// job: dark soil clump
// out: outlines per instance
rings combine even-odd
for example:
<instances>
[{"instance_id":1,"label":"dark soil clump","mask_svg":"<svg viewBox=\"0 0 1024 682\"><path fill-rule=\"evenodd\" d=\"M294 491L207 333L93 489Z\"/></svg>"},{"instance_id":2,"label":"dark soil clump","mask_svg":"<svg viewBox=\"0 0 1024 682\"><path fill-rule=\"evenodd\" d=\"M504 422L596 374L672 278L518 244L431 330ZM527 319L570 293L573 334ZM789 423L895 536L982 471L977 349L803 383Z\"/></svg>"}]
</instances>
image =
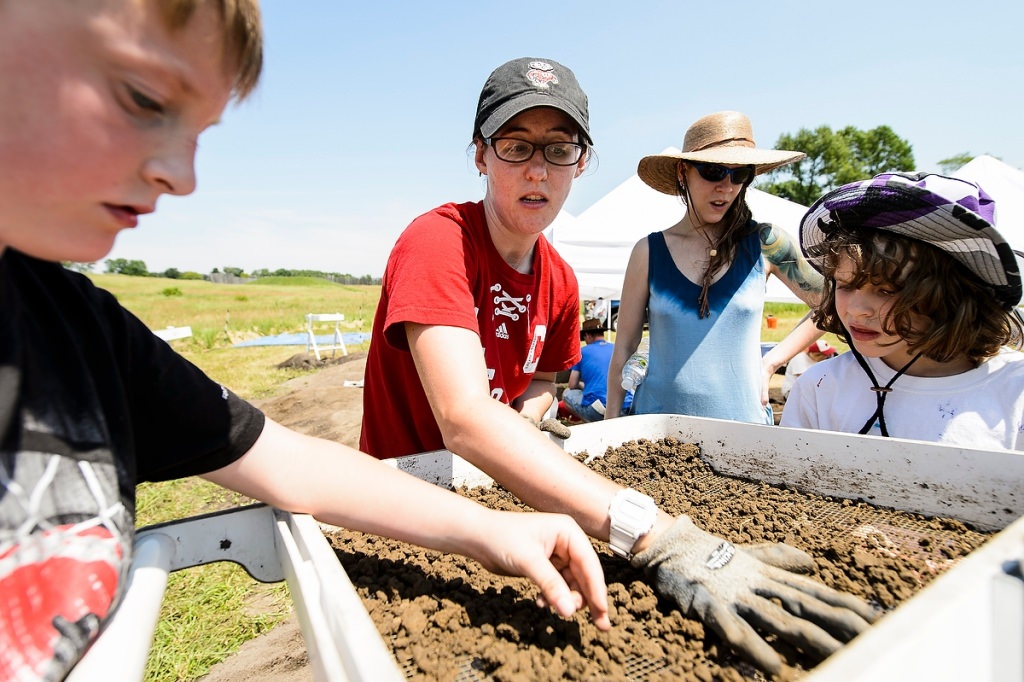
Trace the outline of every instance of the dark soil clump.
<instances>
[{"instance_id":1,"label":"dark soil clump","mask_svg":"<svg viewBox=\"0 0 1024 682\"><path fill-rule=\"evenodd\" d=\"M342 354L337 354L333 352L322 353L319 361L314 353L300 353L296 354L276 365L277 369L290 369L313 370L346 363L355 360L359 360L365 357L365 352Z\"/></svg>"},{"instance_id":2,"label":"dark soil clump","mask_svg":"<svg viewBox=\"0 0 1024 682\"><path fill-rule=\"evenodd\" d=\"M426 551L403 543L343 530L327 535L382 636L409 680L724 680L765 679L762 673L738 658L700 623L685 616L670 601L659 598L640 572L596 542L609 586L613 629L605 634L592 626L585 612L567 621L535 605L536 590L528 580L491 575L470 559ZM805 494L792 489L716 475L701 459L696 446L668 439L632 441L613 449L590 465L608 477L652 496L669 514L689 514L700 527L735 543L785 542L812 554L817 564L812 576L832 587L860 596L887 611L896 607L990 537L953 520L935 519L874 507L865 503ZM798 679L819 662L769 637L787 662L779 680ZM482 504L499 509L526 509L498 485L488 489L459 490Z\"/></svg>"}]
</instances>

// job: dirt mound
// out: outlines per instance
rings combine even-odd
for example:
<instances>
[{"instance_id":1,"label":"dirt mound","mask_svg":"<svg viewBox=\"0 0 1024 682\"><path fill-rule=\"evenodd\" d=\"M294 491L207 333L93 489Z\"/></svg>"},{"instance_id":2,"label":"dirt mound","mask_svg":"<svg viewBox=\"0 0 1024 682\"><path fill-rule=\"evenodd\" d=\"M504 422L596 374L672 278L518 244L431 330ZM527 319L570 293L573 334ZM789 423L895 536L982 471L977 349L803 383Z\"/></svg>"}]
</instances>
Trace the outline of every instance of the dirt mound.
<instances>
[{"instance_id":1,"label":"dirt mound","mask_svg":"<svg viewBox=\"0 0 1024 682\"><path fill-rule=\"evenodd\" d=\"M314 679L303 637L295 616L261 636L247 642L233 655L224 662L213 667L209 673L201 679L205 682L239 682L255 680L262 682L310 682Z\"/></svg>"},{"instance_id":2,"label":"dirt mound","mask_svg":"<svg viewBox=\"0 0 1024 682\"><path fill-rule=\"evenodd\" d=\"M361 385L365 368L366 352L360 352L338 357L324 357L318 362L313 355L298 354L282 363L278 367L321 368L312 373L289 380L277 396L254 402L272 419L301 433L336 441L357 449L362 415L362 392Z\"/></svg>"},{"instance_id":3,"label":"dirt mound","mask_svg":"<svg viewBox=\"0 0 1024 682\"><path fill-rule=\"evenodd\" d=\"M278 364L276 367L280 369L286 369L290 368L308 370L321 369L331 366L338 365L358 360L365 360L365 352L342 355L324 355L318 360L314 354L306 353L299 353Z\"/></svg>"}]
</instances>

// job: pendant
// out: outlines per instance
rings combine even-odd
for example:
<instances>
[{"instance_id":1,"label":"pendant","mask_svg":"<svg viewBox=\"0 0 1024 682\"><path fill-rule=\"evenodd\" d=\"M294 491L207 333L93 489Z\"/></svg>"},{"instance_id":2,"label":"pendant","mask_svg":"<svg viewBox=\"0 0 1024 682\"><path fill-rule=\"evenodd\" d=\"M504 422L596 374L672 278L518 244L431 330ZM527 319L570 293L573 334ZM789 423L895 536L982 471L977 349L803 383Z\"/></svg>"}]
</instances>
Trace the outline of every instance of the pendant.
<instances>
[{"instance_id":1,"label":"pendant","mask_svg":"<svg viewBox=\"0 0 1024 682\"><path fill-rule=\"evenodd\" d=\"M709 251L709 255L714 258L717 254L717 250L715 249L710 249Z\"/></svg>"}]
</instances>

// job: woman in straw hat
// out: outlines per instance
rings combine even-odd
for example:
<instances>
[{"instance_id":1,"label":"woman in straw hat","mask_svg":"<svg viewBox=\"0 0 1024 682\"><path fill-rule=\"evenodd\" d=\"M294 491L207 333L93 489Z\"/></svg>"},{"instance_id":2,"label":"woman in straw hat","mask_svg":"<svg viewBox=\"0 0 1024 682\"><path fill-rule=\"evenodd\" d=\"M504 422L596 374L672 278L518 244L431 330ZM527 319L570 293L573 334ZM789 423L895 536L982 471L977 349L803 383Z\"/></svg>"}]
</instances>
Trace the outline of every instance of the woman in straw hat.
<instances>
[{"instance_id":1,"label":"woman in straw hat","mask_svg":"<svg viewBox=\"0 0 1024 682\"><path fill-rule=\"evenodd\" d=\"M615 348L608 374L616 377L641 340L644 312L648 312L650 328L650 354L647 377L635 392L631 413L673 413L769 424L774 422L768 402L768 381L776 369L822 334L807 320L762 359L760 333L767 275L777 275L800 299L813 304L821 288L821 277L804 260L794 240L776 226L754 222L744 196L756 175L804 158L801 152L756 148L749 119L743 113L727 111L703 116L687 129L681 153L647 156L639 162L638 176L654 189L680 198L687 210L678 223L641 239L633 248L624 277ZM620 416L624 390L615 382L610 382L606 418Z\"/></svg>"},{"instance_id":2,"label":"woman in straw hat","mask_svg":"<svg viewBox=\"0 0 1024 682\"><path fill-rule=\"evenodd\" d=\"M729 645L772 673L780 670L783 661L752 623L823 657L865 628L876 615L865 603L787 570L811 559L783 544L776 555L735 551L732 545L698 528L687 516L673 518L646 495L612 481L572 457L534 425L554 399L554 375L581 359L578 286L571 270L541 235L565 202L574 179L584 170L590 145L587 99L570 69L549 59L513 59L494 70L481 91L473 133L474 162L487 181L481 202L446 204L414 220L399 238L388 261L366 365L362 450L382 459L447 448L480 469L535 510L569 513L592 538L608 543L609 550L647 572L654 588L715 630ZM771 598L783 594L788 608L779 607ZM597 611L607 625L608 609Z\"/></svg>"},{"instance_id":3,"label":"woman in straw hat","mask_svg":"<svg viewBox=\"0 0 1024 682\"><path fill-rule=\"evenodd\" d=\"M889 173L834 189L815 202L801 222L801 246L812 264L825 275L824 292L812 318L824 329L835 333L850 345L850 352L809 369L796 381L782 416L781 425L940 442L990 450L1024 450L1024 353L1019 352L1022 334L1018 305L1022 294L1020 261L995 226L996 204L979 186L964 180L933 174L908 175Z\"/></svg>"}]
</instances>

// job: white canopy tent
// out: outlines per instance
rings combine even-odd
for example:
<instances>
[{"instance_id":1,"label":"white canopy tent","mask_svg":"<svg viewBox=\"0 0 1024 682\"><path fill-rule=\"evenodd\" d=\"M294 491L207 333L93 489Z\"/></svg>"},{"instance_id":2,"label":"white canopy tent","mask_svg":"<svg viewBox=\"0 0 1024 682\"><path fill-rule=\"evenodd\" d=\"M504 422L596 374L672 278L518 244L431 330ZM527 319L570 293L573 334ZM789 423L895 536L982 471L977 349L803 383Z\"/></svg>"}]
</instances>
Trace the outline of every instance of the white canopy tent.
<instances>
[{"instance_id":1,"label":"white canopy tent","mask_svg":"<svg viewBox=\"0 0 1024 682\"><path fill-rule=\"evenodd\" d=\"M956 177L975 182L996 200L996 227L1016 251L1024 251L1024 172L991 156L984 155L975 158L953 174Z\"/></svg>"},{"instance_id":2,"label":"white canopy tent","mask_svg":"<svg viewBox=\"0 0 1024 682\"><path fill-rule=\"evenodd\" d=\"M681 219L685 210L678 198L663 194L649 187L635 174L573 219L560 215L547 235L559 252L572 266L579 282L581 299L603 298L613 300L620 298L623 277L633 244L651 232L667 228ZM747 200L756 220L773 223L797 239L799 222L807 209L794 202L751 188L747 191ZM766 300L799 303L799 299L777 278L771 277L767 281ZM679 149L670 147L662 153L678 153Z\"/></svg>"}]
</instances>

